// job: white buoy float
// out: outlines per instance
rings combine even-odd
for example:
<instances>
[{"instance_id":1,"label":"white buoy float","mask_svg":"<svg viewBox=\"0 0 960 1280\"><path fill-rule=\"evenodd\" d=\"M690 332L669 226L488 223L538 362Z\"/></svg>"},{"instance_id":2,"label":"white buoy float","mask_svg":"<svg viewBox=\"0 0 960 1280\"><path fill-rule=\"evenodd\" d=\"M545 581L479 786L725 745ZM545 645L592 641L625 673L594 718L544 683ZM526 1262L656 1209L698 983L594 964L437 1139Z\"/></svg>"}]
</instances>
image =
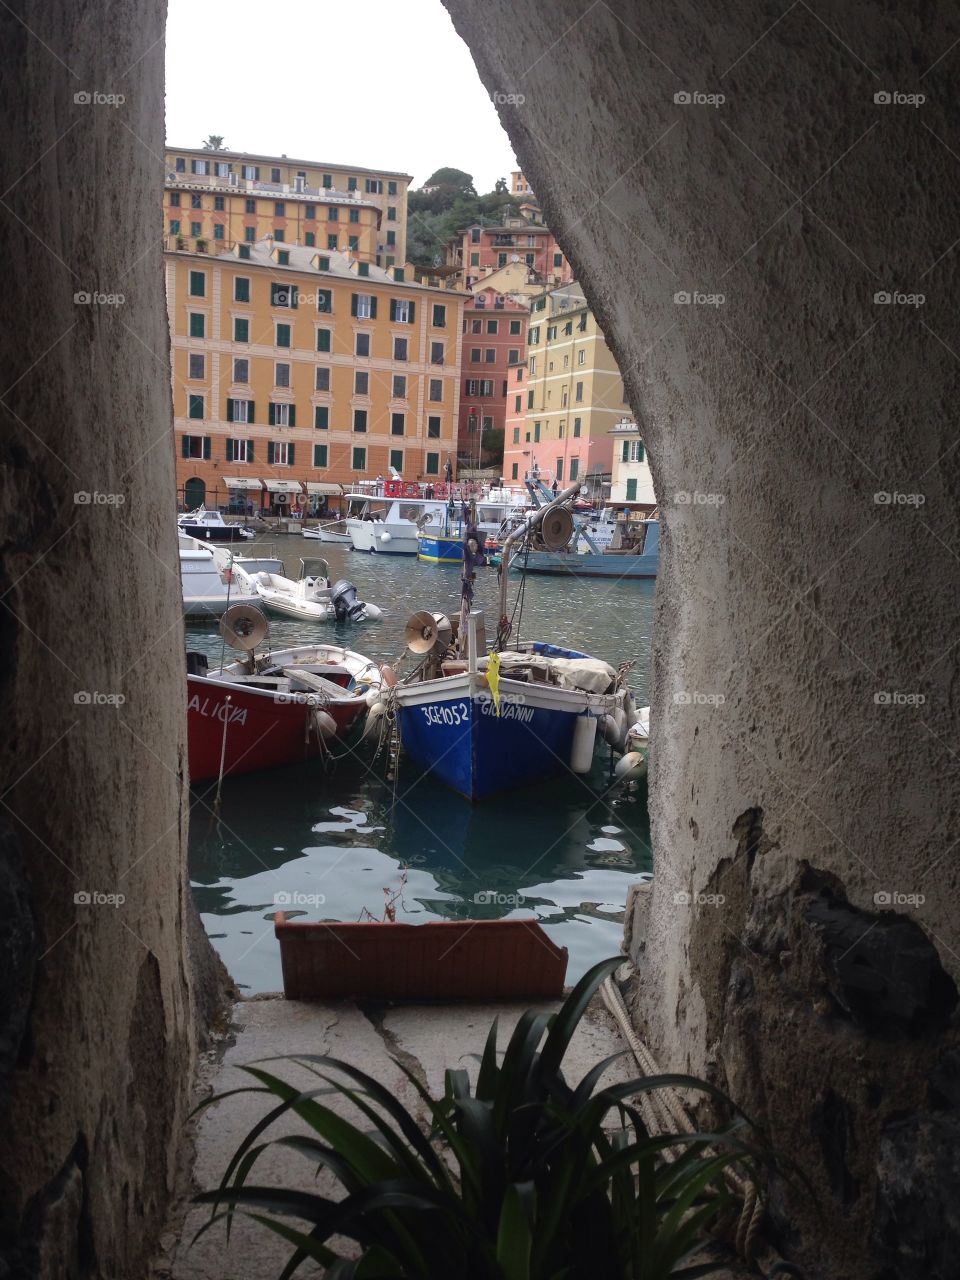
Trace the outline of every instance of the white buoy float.
<instances>
[{"instance_id":1,"label":"white buoy float","mask_svg":"<svg viewBox=\"0 0 960 1280\"><path fill-rule=\"evenodd\" d=\"M641 779L646 776L648 765L647 759L640 751L631 751L621 757L617 763L614 771L617 778L622 781L632 781Z\"/></svg>"},{"instance_id":2,"label":"white buoy float","mask_svg":"<svg viewBox=\"0 0 960 1280\"><path fill-rule=\"evenodd\" d=\"M597 728L597 719L590 715L579 715L575 723L570 755L570 767L572 772L580 774L589 773L592 764Z\"/></svg>"}]
</instances>

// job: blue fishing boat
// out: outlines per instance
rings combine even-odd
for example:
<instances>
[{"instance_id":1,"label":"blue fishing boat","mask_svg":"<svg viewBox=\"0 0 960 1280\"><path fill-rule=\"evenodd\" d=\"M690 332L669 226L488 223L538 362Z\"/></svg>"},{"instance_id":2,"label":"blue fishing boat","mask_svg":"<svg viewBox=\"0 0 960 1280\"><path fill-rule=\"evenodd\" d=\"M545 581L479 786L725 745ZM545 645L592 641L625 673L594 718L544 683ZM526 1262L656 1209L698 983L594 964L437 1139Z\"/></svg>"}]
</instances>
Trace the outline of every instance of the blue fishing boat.
<instances>
[{"instance_id":1,"label":"blue fishing boat","mask_svg":"<svg viewBox=\"0 0 960 1280\"><path fill-rule=\"evenodd\" d=\"M422 531L417 536L417 559L423 562L438 564L460 564L463 560L463 534Z\"/></svg>"},{"instance_id":2,"label":"blue fishing boat","mask_svg":"<svg viewBox=\"0 0 960 1280\"><path fill-rule=\"evenodd\" d=\"M658 519L620 521L612 543L604 549L594 544L589 534L580 529L576 529L569 544L557 550L522 547L510 559L510 569L515 572L525 572L565 577L600 577L618 581L656 577L659 563L660 525Z\"/></svg>"},{"instance_id":3,"label":"blue fishing boat","mask_svg":"<svg viewBox=\"0 0 960 1280\"><path fill-rule=\"evenodd\" d=\"M495 643L488 654L482 612L472 607L476 566L484 560L475 527L466 530L462 545L463 569L460 616L453 621L442 614L419 611L408 621L405 637L409 651L420 659L416 668L370 710L375 719L391 708L394 712L402 751L426 771L472 801L590 769L599 728L605 737L626 728L628 694L622 673L584 653L547 642L509 643L510 629L506 606L506 575L501 575L499 621ZM560 504L579 492L575 484L556 501L528 516L522 528L506 539L505 556L516 539L535 531L547 542L570 538L570 523L551 524Z\"/></svg>"}]
</instances>

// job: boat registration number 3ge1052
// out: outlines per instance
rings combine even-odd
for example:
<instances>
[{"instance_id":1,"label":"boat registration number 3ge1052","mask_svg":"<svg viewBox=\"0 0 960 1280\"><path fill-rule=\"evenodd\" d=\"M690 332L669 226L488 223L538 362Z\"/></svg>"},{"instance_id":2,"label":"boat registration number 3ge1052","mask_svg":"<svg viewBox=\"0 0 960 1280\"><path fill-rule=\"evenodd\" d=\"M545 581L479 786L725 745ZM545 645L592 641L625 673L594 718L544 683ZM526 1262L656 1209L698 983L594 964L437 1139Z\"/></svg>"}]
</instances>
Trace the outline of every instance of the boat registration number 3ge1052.
<instances>
[{"instance_id":1,"label":"boat registration number 3ge1052","mask_svg":"<svg viewBox=\"0 0 960 1280\"><path fill-rule=\"evenodd\" d=\"M447 726L455 727L469 722L469 705L462 701L454 704L424 706L420 708L428 725ZM513 719L528 723L534 719L534 707L520 705L522 699L507 695L500 698L499 719ZM498 710L491 696L478 699L478 708L481 714L491 716L497 715Z\"/></svg>"},{"instance_id":2,"label":"boat registration number 3ge1052","mask_svg":"<svg viewBox=\"0 0 960 1280\"><path fill-rule=\"evenodd\" d=\"M469 722L469 707L467 703L462 701L451 705L425 705L420 708L424 715L427 724L433 725L457 726Z\"/></svg>"}]
</instances>

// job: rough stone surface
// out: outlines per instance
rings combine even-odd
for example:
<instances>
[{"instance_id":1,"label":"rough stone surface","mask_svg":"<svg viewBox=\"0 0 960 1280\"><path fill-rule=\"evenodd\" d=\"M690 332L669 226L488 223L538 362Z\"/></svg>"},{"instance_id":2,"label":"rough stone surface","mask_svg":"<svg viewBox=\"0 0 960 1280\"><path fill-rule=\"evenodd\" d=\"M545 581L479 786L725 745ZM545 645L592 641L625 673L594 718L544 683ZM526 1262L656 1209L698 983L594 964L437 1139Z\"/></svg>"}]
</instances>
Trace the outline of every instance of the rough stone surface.
<instances>
[{"instance_id":1,"label":"rough stone surface","mask_svg":"<svg viewBox=\"0 0 960 1280\"><path fill-rule=\"evenodd\" d=\"M193 1064L194 1016L185 942L190 901L185 869L184 743L182 622L171 501L174 485L167 331L160 258L163 125L163 3L15 1L0 8L2 147L0 151L0 469L0 722L0 806L15 840L0 841L2 1140L0 1148L0 1273L48 1277L141 1277L166 1208ZM125 97L119 106L90 98L95 93ZM124 895L120 906L96 900L95 895ZM75 294L115 295L86 301Z\"/></svg>"},{"instance_id":2,"label":"rough stone surface","mask_svg":"<svg viewBox=\"0 0 960 1280\"><path fill-rule=\"evenodd\" d=\"M930 1030L893 1041L875 1035L876 1021L837 1015L838 963L807 913L819 891L803 885L807 867L854 913L864 943L888 904L913 927L936 991L958 978L956 591L958 587L957 296L960 131L954 86L960 19L955 9L855 4L664 4L446 0L532 183L617 356L650 456L664 527L653 660L651 806L655 875L635 1011L662 1065L705 1073L734 1091L806 1170L823 1202L824 1220L800 1197L775 1188L774 1223L808 1275L843 1280L876 1275L879 1259L867 1246L878 1199L881 1128L895 1108L909 1115L924 1107L930 1061L954 1039L943 997L934 996ZM896 1270L898 1215L891 1216L882 1262ZM920 1160L920 1143L892 1147L889 1159ZM875 99L874 94L925 94L923 106ZM823 1145L825 1123L844 1132ZM927 1021L917 1004L905 1025ZM719 105L693 96L724 94Z\"/></svg>"}]
</instances>

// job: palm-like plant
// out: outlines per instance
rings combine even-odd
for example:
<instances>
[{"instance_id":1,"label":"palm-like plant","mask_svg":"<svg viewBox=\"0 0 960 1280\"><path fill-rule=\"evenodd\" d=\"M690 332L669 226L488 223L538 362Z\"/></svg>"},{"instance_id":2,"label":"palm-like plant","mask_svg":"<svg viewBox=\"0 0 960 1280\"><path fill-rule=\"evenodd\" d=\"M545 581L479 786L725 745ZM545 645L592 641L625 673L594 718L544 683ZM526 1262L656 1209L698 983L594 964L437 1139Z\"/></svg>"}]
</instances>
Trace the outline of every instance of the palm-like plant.
<instances>
[{"instance_id":1,"label":"palm-like plant","mask_svg":"<svg viewBox=\"0 0 960 1280\"><path fill-rule=\"evenodd\" d=\"M721 1092L686 1074L644 1077L598 1088L602 1076L619 1054L598 1063L574 1088L564 1078L560 1067L573 1032L602 980L621 962L615 958L597 964L580 980L555 1016L528 1011L520 1017L500 1061L494 1020L481 1059L474 1089L465 1070L447 1070L444 1096L435 1100L401 1063L431 1118L429 1134L382 1084L349 1063L319 1054L294 1057L319 1077L320 1087L303 1092L257 1064L243 1068L259 1085L249 1087L279 1101L247 1135L229 1163L219 1188L197 1198L214 1206L208 1227L240 1210L289 1241L294 1249L280 1279L286 1280L309 1258L324 1265L331 1280L394 1278L491 1280L688 1280L720 1270L719 1264L690 1262L710 1230L733 1206L725 1175L732 1165L753 1182L766 1151L753 1139L751 1126ZM694 1089L712 1097L737 1117L719 1131L652 1135L632 1097L663 1088ZM339 1201L311 1192L249 1184L249 1178L262 1152L274 1144L291 1149L334 1175L346 1194ZM292 1110L312 1132L259 1143L264 1130ZM350 1100L372 1126L365 1132L318 1100L333 1091ZM348 1260L335 1254L329 1243L334 1235L355 1241L361 1256Z\"/></svg>"}]
</instances>

